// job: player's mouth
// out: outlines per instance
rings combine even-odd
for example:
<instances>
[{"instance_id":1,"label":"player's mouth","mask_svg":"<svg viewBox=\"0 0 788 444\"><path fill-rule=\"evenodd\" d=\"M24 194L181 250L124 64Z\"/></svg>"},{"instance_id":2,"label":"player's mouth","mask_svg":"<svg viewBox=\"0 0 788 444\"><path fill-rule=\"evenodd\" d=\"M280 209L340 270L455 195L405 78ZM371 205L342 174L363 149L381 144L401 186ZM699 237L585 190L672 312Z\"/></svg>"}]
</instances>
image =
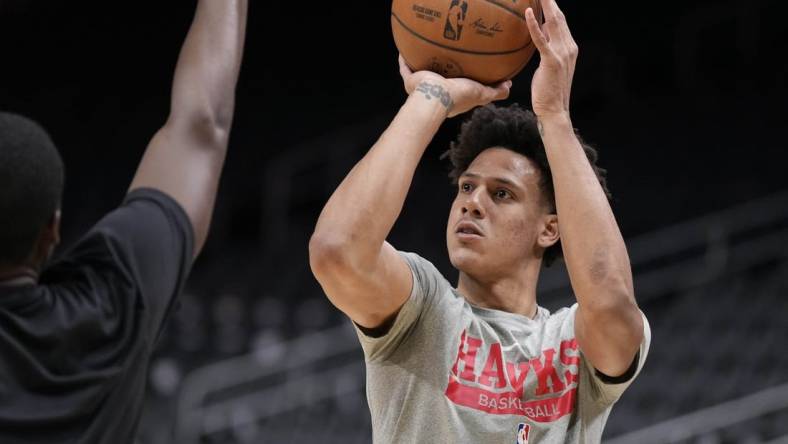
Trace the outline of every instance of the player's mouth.
<instances>
[{"instance_id":1,"label":"player's mouth","mask_svg":"<svg viewBox=\"0 0 788 444\"><path fill-rule=\"evenodd\" d=\"M458 223L455 232L458 238L462 240L472 240L480 238L484 236L481 230L478 226L471 222L465 221Z\"/></svg>"}]
</instances>

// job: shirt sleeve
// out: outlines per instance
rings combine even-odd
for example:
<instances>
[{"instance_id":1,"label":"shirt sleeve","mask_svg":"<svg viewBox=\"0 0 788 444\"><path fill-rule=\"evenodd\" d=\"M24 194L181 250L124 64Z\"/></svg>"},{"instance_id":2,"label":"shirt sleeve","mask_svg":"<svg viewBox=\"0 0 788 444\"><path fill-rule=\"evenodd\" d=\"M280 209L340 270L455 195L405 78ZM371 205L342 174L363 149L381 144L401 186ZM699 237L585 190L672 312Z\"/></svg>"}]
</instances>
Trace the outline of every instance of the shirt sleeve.
<instances>
[{"instance_id":1,"label":"shirt sleeve","mask_svg":"<svg viewBox=\"0 0 788 444\"><path fill-rule=\"evenodd\" d=\"M135 325L134 329L144 329L144 335L154 342L187 278L191 267L194 248L193 229L186 213L174 199L157 189L135 189L127 195L122 205L105 216L41 277L62 287L64 294L79 294L94 307L106 307L95 311L105 325L112 325L120 319Z\"/></svg>"},{"instance_id":2,"label":"shirt sleeve","mask_svg":"<svg viewBox=\"0 0 788 444\"><path fill-rule=\"evenodd\" d=\"M355 328L367 361L384 360L392 355L408 338L413 329L423 318L424 313L439 302L441 292L448 288L449 284L432 263L414 253L399 252L409 265L413 281L411 293L409 297L401 308L388 331L381 335L374 335L354 323Z\"/></svg>"},{"instance_id":3,"label":"shirt sleeve","mask_svg":"<svg viewBox=\"0 0 788 444\"><path fill-rule=\"evenodd\" d=\"M629 370L623 375L615 378L607 376L596 370L581 350L581 355L583 363L583 373L582 378L591 384L591 393L596 400L604 404L612 404L616 402L624 392L634 381L641 371L645 363L649 351L651 339L651 332L649 323L645 315L641 312L643 323L643 338L637 353ZM577 308L577 303L572 308L574 315L570 317L573 323Z\"/></svg>"}]
</instances>

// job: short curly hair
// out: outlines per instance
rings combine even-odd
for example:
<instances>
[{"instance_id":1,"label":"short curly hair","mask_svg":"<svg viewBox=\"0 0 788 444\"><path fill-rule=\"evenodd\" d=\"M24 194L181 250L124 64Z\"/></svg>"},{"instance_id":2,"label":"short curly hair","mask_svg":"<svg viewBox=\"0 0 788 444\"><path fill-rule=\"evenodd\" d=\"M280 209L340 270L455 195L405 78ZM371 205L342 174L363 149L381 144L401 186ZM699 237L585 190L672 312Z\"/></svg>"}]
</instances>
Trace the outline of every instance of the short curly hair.
<instances>
[{"instance_id":1,"label":"short curly hair","mask_svg":"<svg viewBox=\"0 0 788 444\"><path fill-rule=\"evenodd\" d=\"M449 149L440 158L449 158L452 166L449 176L456 186L459 178L478 155L484 150L494 147L502 147L518 153L528 158L536 164L541 174L540 184L552 212L556 212L555 196L551 172L544 146L538 128L537 119L533 112L525 109L515 103L506 107L497 106L492 104L477 108L469 119L463 123L456 140L451 143ZM597 165L598 155L597 150L585 143L575 129L576 135L608 199L612 197L606 183L606 170ZM560 241L546 249L543 258L543 263L547 268L562 255Z\"/></svg>"},{"instance_id":2,"label":"short curly hair","mask_svg":"<svg viewBox=\"0 0 788 444\"><path fill-rule=\"evenodd\" d=\"M41 231L60 207L64 183L64 168L62 160L54 144L44 129L36 122L21 115L0 111L0 267L21 265L30 254Z\"/></svg>"}]
</instances>

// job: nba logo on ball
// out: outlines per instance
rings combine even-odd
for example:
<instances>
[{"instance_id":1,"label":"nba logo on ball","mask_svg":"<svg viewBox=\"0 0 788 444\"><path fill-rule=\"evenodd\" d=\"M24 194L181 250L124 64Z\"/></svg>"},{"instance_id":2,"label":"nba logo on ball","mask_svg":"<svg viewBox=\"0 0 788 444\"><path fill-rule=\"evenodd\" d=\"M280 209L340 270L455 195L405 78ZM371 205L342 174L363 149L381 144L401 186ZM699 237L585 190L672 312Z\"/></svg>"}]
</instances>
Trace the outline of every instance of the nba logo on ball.
<instances>
[{"instance_id":1,"label":"nba logo on ball","mask_svg":"<svg viewBox=\"0 0 788 444\"><path fill-rule=\"evenodd\" d=\"M451 0L444 28L444 37L450 40L458 41L460 38L464 21L467 13L468 5L467 0Z\"/></svg>"},{"instance_id":2,"label":"nba logo on ball","mask_svg":"<svg viewBox=\"0 0 788 444\"><path fill-rule=\"evenodd\" d=\"M397 49L411 71L430 70L448 78L463 77L485 84L493 85L516 76L526 65L536 50L527 27L525 9L533 8L538 21L542 16L539 0L392 0L391 19L392 33Z\"/></svg>"},{"instance_id":3,"label":"nba logo on ball","mask_svg":"<svg viewBox=\"0 0 788 444\"><path fill-rule=\"evenodd\" d=\"M531 428L530 425L521 422L518 426L516 444L528 444L529 437Z\"/></svg>"}]
</instances>

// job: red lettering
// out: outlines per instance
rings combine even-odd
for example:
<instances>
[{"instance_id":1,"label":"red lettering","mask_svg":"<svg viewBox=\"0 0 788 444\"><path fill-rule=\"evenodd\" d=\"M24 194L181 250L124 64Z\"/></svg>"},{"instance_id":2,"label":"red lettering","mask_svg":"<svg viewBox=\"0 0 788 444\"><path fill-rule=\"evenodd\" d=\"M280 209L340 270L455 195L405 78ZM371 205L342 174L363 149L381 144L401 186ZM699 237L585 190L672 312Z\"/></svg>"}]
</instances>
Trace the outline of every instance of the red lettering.
<instances>
[{"instance_id":1,"label":"red lettering","mask_svg":"<svg viewBox=\"0 0 788 444\"><path fill-rule=\"evenodd\" d=\"M544 363L543 365L539 358L535 358L530 361L530 364L536 374L538 381L537 389L535 395L540 396L553 392L558 392L563 391L565 387L553 365L553 357L555 353L555 349L547 349L543 351L544 357ZM552 391L548 388L547 383L548 377L551 381Z\"/></svg>"},{"instance_id":2,"label":"red lettering","mask_svg":"<svg viewBox=\"0 0 788 444\"><path fill-rule=\"evenodd\" d=\"M559 396L538 400L522 402L514 392L494 393L478 387L465 386L455 378L451 378L447 387L445 394L453 403L489 413L501 415L506 414L524 415L537 422L544 423L554 421L572 412L576 402L576 388L572 388Z\"/></svg>"},{"instance_id":3,"label":"red lettering","mask_svg":"<svg viewBox=\"0 0 788 444\"><path fill-rule=\"evenodd\" d=\"M523 385L530 366L528 362L521 362L516 365L506 361L506 370L509 382L512 388L519 397L523 397Z\"/></svg>"},{"instance_id":4,"label":"red lettering","mask_svg":"<svg viewBox=\"0 0 788 444\"><path fill-rule=\"evenodd\" d=\"M567 354L568 350L578 351L578 346L576 338L571 340L566 340L561 342L560 347L560 360L563 365L566 366L576 365L579 371L580 357L577 355L572 356ZM567 369L565 373L566 384L569 385L579 381L579 376L577 373L573 373Z\"/></svg>"},{"instance_id":5,"label":"red lettering","mask_svg":"<svg viewBox=\"0 0 788 444\"><path fill-rule=\"evenodd\" d=\"M498 342L491 345L486 363L478 382L483 385L491 387L493 385L491 381L492 377L496 379L495 388L502 388L506 387L506 378L504 374L504 368L501 350L501 346Z\"/></svg>"},{"instance_id":6,"label":"red lettering","mask_svg":"<svg viewBox=\"0 0 788 444\"><path fill-rule=\"evenodd\" d=\"M475 362L478 349L482 344L482 340L467 335L464 330L461 335L459 348L456 361L452 369L453 373L463 379L468 381L475 382L476 378L475 371ZM461 375L459 372L459 363L464 361L464 367ZM465 351L463 347L467 345L467 349Z\"/></svg>"}]
</instances>

